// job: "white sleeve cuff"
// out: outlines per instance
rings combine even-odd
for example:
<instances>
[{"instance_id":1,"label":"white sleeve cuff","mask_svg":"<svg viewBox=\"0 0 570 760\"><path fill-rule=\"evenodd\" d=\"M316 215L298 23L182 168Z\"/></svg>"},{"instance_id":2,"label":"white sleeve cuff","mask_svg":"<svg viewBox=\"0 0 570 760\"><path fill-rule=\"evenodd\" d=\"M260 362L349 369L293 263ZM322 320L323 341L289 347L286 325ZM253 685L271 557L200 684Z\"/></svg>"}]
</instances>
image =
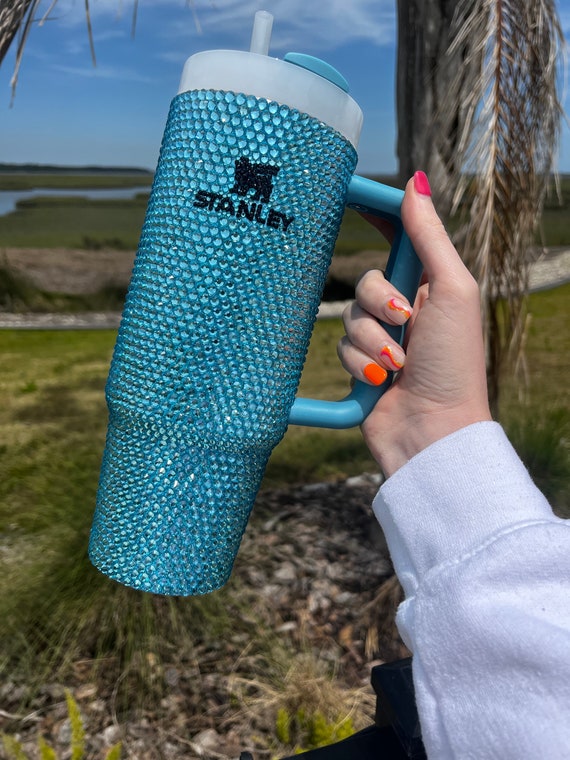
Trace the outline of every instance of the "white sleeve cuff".
<instances>
[{"instance_id":1,"label":"white sleeve cuff","mask_svg":"<svg viewBox=\"0 0 570 760\"><path fill-rule=\"evenodd\" d=\"M373 503L374 512L384 531L396 572L407 596L413 595L421 579L429 570L443 562L453 562L505 531L536 520L555 519L547 501L534 484L499 424L492 422L480 422L466 427L429 446L402 467L383 484Z\"/></svg>"}]
</instances>

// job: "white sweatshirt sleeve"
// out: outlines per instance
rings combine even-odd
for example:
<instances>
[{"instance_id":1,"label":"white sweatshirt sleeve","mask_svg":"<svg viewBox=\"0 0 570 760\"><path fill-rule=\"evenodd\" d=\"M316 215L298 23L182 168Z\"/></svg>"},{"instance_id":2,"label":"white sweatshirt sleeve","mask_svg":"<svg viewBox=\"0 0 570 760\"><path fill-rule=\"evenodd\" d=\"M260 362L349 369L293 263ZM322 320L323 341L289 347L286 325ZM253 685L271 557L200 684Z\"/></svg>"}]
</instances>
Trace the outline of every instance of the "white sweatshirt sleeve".
<instances>
[{"instance_id":1,"label":"white sweatshirt sleeve","mask_svg":"<svg viewBox=\"0 0 570 760\"><path fill-rule=\"evenodd\" d=\"M385 533L397 575L407 596L398 611L397 624L403 639L413 653L413 674L424 743L429 759L559 760L570 757L570 522L554 516L547 501L533 483L498 423L486 422L471 425L428 447L390 477L380 489L372 507Z\"/></svg>"}]
</instances>

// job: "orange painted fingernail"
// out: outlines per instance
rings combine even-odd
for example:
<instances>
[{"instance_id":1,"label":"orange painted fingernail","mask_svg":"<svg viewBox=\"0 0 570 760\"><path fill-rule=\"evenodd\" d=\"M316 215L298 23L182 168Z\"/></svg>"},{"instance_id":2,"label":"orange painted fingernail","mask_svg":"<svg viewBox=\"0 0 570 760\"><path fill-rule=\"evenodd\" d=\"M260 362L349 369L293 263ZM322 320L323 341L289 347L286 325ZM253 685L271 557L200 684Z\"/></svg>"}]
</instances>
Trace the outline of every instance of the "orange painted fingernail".
<instances>
[{"instance_id":1,"label":"orange painted fingernail","mask_svg":"<svg viewBox=\"0 0 570 760\"><path fill-rule=\"evenodd\" d=\"M380 353L380 357L385 357L389 360L392 365L394 369L398 370L402 368L405 360L405 356L402 350L389 345L385 345L382 349Z\"/></svg>"},{"instance_id":2,"label":"orange painted fingernail","mask_svg":"<svg viewBox=\"0 0 570 760\"><path fill-rule=\"evenodd\" d=\"M392 311L402 315L404 317L404 321L410 318L412 312L411 309L405 302L398 298L395 297L390 299L387 303L388 308Z\"/></svg>"},{"instance_id":3,"label":"orange painted fingernail","mask_svg":"<svg viewBox=\"0 0 570 760\"><path fill-rule=\"evenodd\" d=\"M363 373L367 380L374 385L380 386L387 378L388 374L386 370L378 365L373 363L370 363L364 367Z\"/></svg>"}]
</instances>

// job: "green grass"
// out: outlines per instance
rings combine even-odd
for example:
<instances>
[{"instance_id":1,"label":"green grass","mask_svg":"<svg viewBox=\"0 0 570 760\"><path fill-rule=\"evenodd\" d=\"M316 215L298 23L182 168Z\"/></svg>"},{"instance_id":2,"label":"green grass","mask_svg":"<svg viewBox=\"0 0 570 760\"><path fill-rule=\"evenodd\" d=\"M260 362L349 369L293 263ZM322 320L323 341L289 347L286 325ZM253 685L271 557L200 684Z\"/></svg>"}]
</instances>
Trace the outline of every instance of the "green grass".
<instances>
[{"instance_id":1,"label":"green grass","mask_svg":"<svg viewBox=\"0 0 570 760\"><path fill-rule=\"evenodd\" d=\"M137 247L148 198L143 194L132 199L118 200L89 200L80 196L63 198L51 197L41 197L20 201L15 211L0 217L0 247L77 248L97 249L103 247L125 250L133 250Z\"/></svg>"},{"instance_id":2,"label":"green grass","mask_svg":"<svg viewBox=\"0 0 570 760\"><path fill-rule=\"evenodd\" d=\"M145 212L148 196L144 193L131 200L90 200L80 194L83 190L96 189L117 189L149 185L149 191L153 178L151 174L137 173L124 175L111 173L78 174L8 173L0 172L0 190L29 190L39 188L69 190L77 189L77 196L70 197L40 196L18 202L16 210L8 215L0 216L0 247L36 247L43 248L62 247L95 249L103 247L132 250L136 249Z\"/></svg>"},{"instance_id":3,"label":"green grass","mask_svg":"<svg viewBox=\"0 0 570 760\"><path fill-rule=\"evenodd\" d=\"M378 250L385 251L389 250L389 245L383 236L357 213L351 209L347 209L344 214L339 234L335 248L335 255L340 256L349 256L363 250Z\"/></svg>"},{"instance_id":4,"label":"green grass","mask_svg":"<svg viewBox=\"0 0 570 760\"><path fill-rule=\"evenodd\" d=\"M94 249L103 247L133 250L137 247L148 198L142 194L131 200L90 200L81 196L78 190L78 197L37 197L18 202L16 210L8 215L0 216L0 247L26 247L49 248L57 247ZM336 249L337 255L349 255L358 251L374 249L387 250L388 246L383 237L350 208L345 214Z\"/></svg>"},{"instance_id":5,"label":"green grass","mask_svg":"<svg viewBox=\"0 0 570 760\"><path fill-rule=\"evenodd\" d=\"M527 336L526 371L528 382L526 387L516 383L512 376L506 376L503 383L500 410L500 416L512 441L536 481L559 513L570 518L570 386L568 379L570 372L570 284L555 289L534 294L529 297L530 323Z\"/></svg>"},{"instance_id":6,"label":"green grass","mask_svg":"<svg viewBox=\"0 0 570 760\"><path fill-rule=\"evenodd\" d=\"M377 471L377 466L369 454L358 429L326 431L320 429L290 426L282 442L275 449L268 464L264 485L277 487L293 483L322 481L360 474L364 471ZM333 319L318 322L312 338L299 389L299 396L336 401L345 397L350 391L349 376L341 367L337 357L336 346L344 331L340 320Z\"/></svg>"},{"instance_id":7,"label":"green grass","mask_svg":"<svg viewBox=\"0 0 570 760\"><path fill-rule=\"evenodd\" d=\"M570 218L570 176L567 175L561 178L559 194L552 188L545 201L540 228L537 234L537 242L550 246L557 246L568 245L570 241L570 226L568 222Z\"/></svg>"},{"instance_id":8,"label":"green grass","mask_svg":"<svg viewBox=\"0 0 570 760\"><path fill-rule=\"evenodd\" d=\"M0 592L0 619L2 623L0 666L16 667L33 680L67 667L74 658L96 659L112 653L111 673L119 669L144 647L170 647L183 627L192 642L201 641L204 631L221 637L230 628L235 606L227 590L199 599L176 601L134 592L104 578L87 561L87 547L106 427L106 416L103 390L115 336L112 331L76 332L25 332L1 331L0 345L4 361L0 373L0 391L5 402L0 410L0 533L3 552L2 585Z\"/></svg>"}]
</instances>

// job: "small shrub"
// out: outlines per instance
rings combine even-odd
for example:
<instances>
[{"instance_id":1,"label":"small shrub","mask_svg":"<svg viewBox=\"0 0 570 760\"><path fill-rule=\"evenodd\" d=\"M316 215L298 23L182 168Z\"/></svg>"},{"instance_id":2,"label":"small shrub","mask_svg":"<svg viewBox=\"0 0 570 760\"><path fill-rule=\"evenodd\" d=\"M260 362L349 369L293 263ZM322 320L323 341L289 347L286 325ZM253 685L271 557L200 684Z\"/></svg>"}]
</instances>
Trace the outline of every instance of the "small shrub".
<instances>
[{"instance_id":1,"label":"small shrub","mask_svg":"<svg viewBox=\"0 0 570 760\"><path fill-rule=\"evenodd\" d=\"M85 760L85 729L78 705L70 691L66 689L66 702L71 727L70 752L63 753L65 757L69 757L73 760ZM2 742L4 751L10 760L32 760L24 751L22 744L14 737L2 734ZM41 735L38 739L39 756L41 760L59 760L55 751ZM105 760L119 760L121 753L121 744L119 743L110 748L105 756Z\"/></svg>"},{"instance_id":2,"label":"small shrub","mask_svg":"<svg viewBox=\"0 0 570 760\"><path fill-rule=\"evenodd\" d=\"M38 743L39 748L40 752L40 756L41 760L57 760L57 756L54 749L40 736Z\"/></svg>"},{"instance_id":3,"label":"small shrub","mask_svg":"<svg viewBox=\"0 0 570 760\"><path fill-rule=\"evenodd\" d=\"M70 691L66 690L66 703L71 726L71 760L82 760L85 750L85 733L83 723L78 704L72 696Z\"/></svg>"},{"instance_id":4,"label":"small shrub","mask_svg":"<svg viewBox=\"0 0 570 760\"><path fill-rule=\"evenodd\" d=\"M303 709L298 709L295 715L290 715L285 708L280 708L277 713L276 724L276 735L279 742L286 746L295 744L295 753L299 753L333 744L347 738L356 732L351 717L347 716L336 721L328 720L319 710L309 716Z\"/></svg>"},{"instance_id":5,"label":"small shrub","mask_svg":"<svg viewBox=\"0 0 570 760\"><path fill-rule=\"evenodd\" d=\"M8 311L17 312L32 309L36 307L44 302L44 294L39 290L23 275L18 272L6 262L0 262L0 311Z\"/></svg>"},{"instance_id":6,"label":"small shrub","mask_svg":"<svg viewBox=\"0 0 570 760\"><path fill-rule=\"evenodd\" d=\"M370 723L374 700L368 690L349 688L342 684L312 652L287 658L281 665L276 658L264 670L265 676L253 679L233 677L230 689L245 713L252 716L252 734L268 737L267 741L261 743L277 757L330 745L346 738Z\"/></svg>"},{"instance_id":7,"label":"small shrub","mask_svg":"<svg viewBox=\"0 0 570 760\"><path fill-rule=\"evenodd\" d=\"M282 707L277 710L275 731L278 740L281 744L288 745L291 743L291 733L290 728L291 722L291 718L286 709Z\"/></svg>"},{"instance_id":8,"label":"small shrub","mask_svg":"<svg viewBox=\"0 0 570 760\"><path fill-rule=\"evenodd\" d=\"M132 247L132 240L127 240L121 237L116 236L108 237L99 237L95 235L83 235L81 241L81 247L87 250L95 251L104 249L119 250L130 250Z\"/></svg>"},{"instance_id":9,"label":"small shrub","mask_svg":"<svg viewBox=\"0 0 570 760\"><path fill-rule=\"evenodd\" d=\"M36 382L32 380L27 382L23 385L21 387L19 392L22 394L28 394L36 392L38 390L38 386Z\"/></svg>"},{"instance_id":10,"label":"small shrub","mask_svg":"<svg viewBox=\"0 0 570 760\"><path fill-rule=\"evenodd\" d=\"M21 743L19 742L13 737L6 735L2 735L2 741L5 753L9 756L7 757L14 760L29 760L28 756L24 752Z\"/></svg>"}]
</instances>

